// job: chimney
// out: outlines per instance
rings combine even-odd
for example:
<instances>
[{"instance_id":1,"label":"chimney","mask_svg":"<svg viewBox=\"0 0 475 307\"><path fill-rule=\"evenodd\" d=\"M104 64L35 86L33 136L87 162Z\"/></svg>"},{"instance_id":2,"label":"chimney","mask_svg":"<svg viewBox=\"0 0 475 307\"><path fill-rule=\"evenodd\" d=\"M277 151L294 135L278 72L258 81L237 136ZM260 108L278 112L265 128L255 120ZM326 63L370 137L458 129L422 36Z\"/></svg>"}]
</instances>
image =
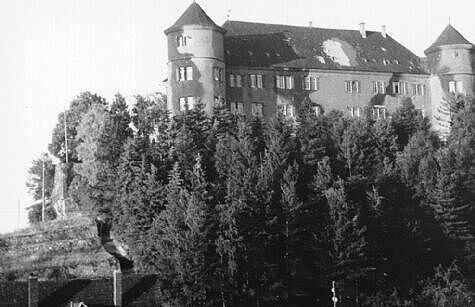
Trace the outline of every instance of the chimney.
<instances>
[{"instance_id":1,"label":"chimney","mask_svg":"<svg viewBox=\"0 0 475 307\"><path fill-rule=\"evenodd\" d=\"M313 22L311 21L309 21L309 27L313 27Z\"/></svg>"},{"instance_id":2,"label":"chimney","mask_svg":"<svg viewBox=\"0 0 475 307\"><path fill-rule=\"evenodd\" d=\"M366 38L367 36L366 37L365 23L363 22L362 21L359 25L360 31L362 38Z\"/></svg>"},{"instance_id":3,"label":"chimney","mask_svg":"<svg viewBox=\"0 0 475 307\"><path fill-rule=\"evenodd\" d=\"M387 37L386 29L386 25L382 25L381 31L381 35L385 38Z\"/></svg>"}]
</instances>

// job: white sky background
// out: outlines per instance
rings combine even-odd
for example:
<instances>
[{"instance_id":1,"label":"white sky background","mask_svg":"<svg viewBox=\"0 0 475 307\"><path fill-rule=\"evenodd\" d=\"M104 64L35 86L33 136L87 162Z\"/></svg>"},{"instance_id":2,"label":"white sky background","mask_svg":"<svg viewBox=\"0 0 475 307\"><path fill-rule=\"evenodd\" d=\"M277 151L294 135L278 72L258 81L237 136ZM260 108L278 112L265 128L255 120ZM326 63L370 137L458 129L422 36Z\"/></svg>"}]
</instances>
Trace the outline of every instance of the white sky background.
<instances>
[{"instance_id":1,"label":"white sky background","mask_svg":"<svg viewBox=\"0 0 475 307\"><path fill-rule=\"evenodd\" d=\"M188 0L0 0L0 197L0 233L17 229L18 200L21 204L20 217L20 227L26 226L26 213L24 209L31 201L25 187L27 172L32 160L46 150L59 112L66 108L74 97L82 91L91 91L109 99L118 91L129 99L136 94L148 94L163 89L161 81L166 78L167 51L164 30L175 22L192 1ZM288 24L305 26L312 20L314 27L352 29L358 29L358 23L364 21L368 30L379 31L382 24L387 25L387 33L419 56L433 42L448 23L448 19L469 40L475 43L475 22L473 18L473 0L432 1L424 0L371 1L367 0L274 0L270 1L254 0L202 0L198 2L213 20L219 25L223 23L229 10L233 20Z\"/></svg>"}]
</instances>

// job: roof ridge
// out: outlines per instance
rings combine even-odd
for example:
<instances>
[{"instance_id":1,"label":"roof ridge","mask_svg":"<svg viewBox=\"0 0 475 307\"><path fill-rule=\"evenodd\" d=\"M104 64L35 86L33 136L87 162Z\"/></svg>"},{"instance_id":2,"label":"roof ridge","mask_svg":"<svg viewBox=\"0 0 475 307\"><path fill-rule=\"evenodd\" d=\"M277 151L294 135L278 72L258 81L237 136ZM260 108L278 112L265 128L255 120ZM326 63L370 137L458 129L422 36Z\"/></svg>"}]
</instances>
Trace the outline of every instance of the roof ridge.
<instances>
[{"instance_id":1,"label":"roof ridge","mask_svg":"<svg viewBox=\"0 0 475 307\"><path fill-rule=\"evenodd\" d=\"M222 28L227 23L237 23L256 24L274 26L291 27L298 28L317 29L324 30L343 31L360 32L360 30L358 29L352 29L332 28L327 28L314 26L294 25L285 24L277 23L254 22L250 21L232 20L231 20L227 20L223 23ZM380 31L370 30L366 30L366 32L376 33L380 33Z\"/></svg>"}]
</instances>

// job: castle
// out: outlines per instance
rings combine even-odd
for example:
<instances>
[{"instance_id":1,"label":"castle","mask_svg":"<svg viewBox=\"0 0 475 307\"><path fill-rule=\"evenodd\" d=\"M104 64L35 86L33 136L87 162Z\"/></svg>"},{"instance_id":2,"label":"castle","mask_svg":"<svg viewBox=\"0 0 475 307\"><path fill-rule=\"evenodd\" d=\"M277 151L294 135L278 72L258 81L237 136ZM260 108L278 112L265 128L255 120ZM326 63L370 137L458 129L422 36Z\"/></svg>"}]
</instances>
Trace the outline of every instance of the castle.
<instances>
[{"instance_id":1,"label":"castle","mask_svg":"<svg viewBox=\"0 0 475 307\"><path fill-rule=\"evenodd\" d=\"M366 31L364 22L360 24L358 30L342 30L295 26L234 21L228 20L221 27L215 24L199 5L193 2L173 25L165 30L168 43L168 74L167 83L168 107L172 114L178 114L192 108L200 100L207 112L212 112L214 104L225 102L232 112L269 118L280 112L289 117L294 117L300 105L309 101L317 114L333 109L342 111L349 116L360 117L366 112L375 119L386 117L405 100L410 100L423 115L430 118L434 127L442 132L445 128L440 104L449 93L474 94L475 79L473 45L449 24L432 45L425 50L426 58L420 58L388 35L384 26L380 32Z\"/></svg>"}]
</instances>

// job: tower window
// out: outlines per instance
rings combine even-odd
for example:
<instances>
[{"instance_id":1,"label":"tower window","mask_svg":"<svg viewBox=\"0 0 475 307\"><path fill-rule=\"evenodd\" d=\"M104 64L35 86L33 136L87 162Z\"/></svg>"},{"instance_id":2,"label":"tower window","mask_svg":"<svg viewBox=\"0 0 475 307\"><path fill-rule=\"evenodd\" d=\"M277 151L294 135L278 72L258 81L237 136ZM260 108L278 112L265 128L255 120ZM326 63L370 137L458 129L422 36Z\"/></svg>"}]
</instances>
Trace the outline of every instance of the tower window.
<instances>
[{"instance_id":1,"label":"tower window","mask_svg":"<svg viewBox=\"0 0 475 307\"><path fill-rule=\"evenodd\" d=\"M191 37L187 36L179 35L177 38L177 45L178 47L187 46L191 45Z\"/></svg>"},{"instance_id":2,"label":"tower window","mask_svg":"<svg viewBox=\"0 0 475 307\"><path fill-rule=\"evenodd\" d=\"M213 77L215 81L224 82L224 70L222 68L218 67L214 67L213 70Z\"/></svg>"},{"instance_id":3,"label":"tower window","mask_svg":"<svg viewBox=\"0 0 475 307\"><path fill-rule=\"evenodd\" d=\"M345 91L348 93L360 93L360 82L358 81L352 80L350 81L345 81Z\"/></svg>"},{"instance_id":4,"label":"tower window","mask_svg":"<svg viewBox=\"0 0 475 307\"><path fill-rule=\"evenodd\" d=\"M193 80L193 67L189 66L186 67L179 67L178 66L176 74L177 73L176 79L179 81Z\"/></svg>"},{"instance_id":5,"label":"tower window","mask_svg":"<svg viewBox=\"0 0 475 307\"><path fill-rule=\"evenodd\" d=\"M179 100L179 105L180 111L185 111L193 109L195 106L195 98L191 96L187 96L189 97L180 97Z\"/></svg>"},{"instance_id":6,"label":"tower window","mask_svg":"<svg viewBox=\"0 0 475 307\"><path fill-rule=\"evenodd\" d=\"M463 86L462 81L457 81L451 80L453 81L449 81L449 92L452 93L461 93L463 90Z\"/></svg>"},{"instance_id":7,"label":"tower window","mask_svg":"<svg viewBox=\"0 0 475 307\"><path fill-rule=\"evenodd\" d=\"M319 78L317 77L308 77L308 76L303 79L303 89L306 90L319 90Z\"/></svg>"},{"instance_id":8,"label":"tower window","mask_svg":"<svg viewBox=\"0 0 475 307\"><path fill-rule=\"evenodd\" d=\"M260 103L252 103L251 106L251 112L252 116L258 117L262 117L263 115L263 105Z\"/></svg>"}]
</instances>

